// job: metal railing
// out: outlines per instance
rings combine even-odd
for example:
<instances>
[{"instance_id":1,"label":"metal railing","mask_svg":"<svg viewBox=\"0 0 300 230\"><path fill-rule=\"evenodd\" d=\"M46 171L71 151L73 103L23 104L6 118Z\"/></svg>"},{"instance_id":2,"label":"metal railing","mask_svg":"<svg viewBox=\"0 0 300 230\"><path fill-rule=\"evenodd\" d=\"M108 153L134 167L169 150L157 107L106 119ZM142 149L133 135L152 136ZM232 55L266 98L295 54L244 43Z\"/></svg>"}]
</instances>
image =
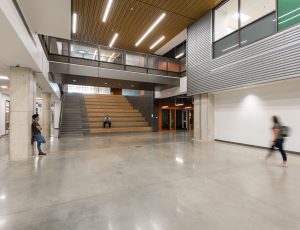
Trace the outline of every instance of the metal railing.
<instances>
[{"instance_id":1,"label":"metal railing","mask_svg":"<svg viewBox=\"0 0 300 230\"><path fill-rule=\"evenodd\" d=\"M40 34L40 39L46 52L47 52L49 61L65 62L65 63L85 65L96 67L108 68L128 71L145 73L177 77L181 77L185 71L186 67L185 59L181 60L173 59L160 56L146 54L117 49L104 46L84 43L76 41L41 35Z\"/></svg>"}]
</instances>

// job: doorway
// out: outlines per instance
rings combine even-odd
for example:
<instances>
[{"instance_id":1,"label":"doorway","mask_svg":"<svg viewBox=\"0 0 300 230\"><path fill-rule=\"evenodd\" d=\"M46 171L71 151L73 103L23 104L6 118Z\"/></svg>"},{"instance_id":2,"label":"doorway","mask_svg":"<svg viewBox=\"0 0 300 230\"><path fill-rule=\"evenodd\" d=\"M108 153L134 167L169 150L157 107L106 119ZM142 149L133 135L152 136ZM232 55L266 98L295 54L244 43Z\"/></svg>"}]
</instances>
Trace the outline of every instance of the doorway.
<instances>
[{"instance_id":1,"label":"doorway","mask_svg":"<svg viewBox=\"0 0 300 230\"><path fill-rule=\"evenodd\" d=\"M170 104L166 105L164 104L159 106L159 131L162 132L168 132L185 131L189 131L193 129L193 109L192 105L179 106L175 106L175 104Z\"/></svg>"}]
</instances>

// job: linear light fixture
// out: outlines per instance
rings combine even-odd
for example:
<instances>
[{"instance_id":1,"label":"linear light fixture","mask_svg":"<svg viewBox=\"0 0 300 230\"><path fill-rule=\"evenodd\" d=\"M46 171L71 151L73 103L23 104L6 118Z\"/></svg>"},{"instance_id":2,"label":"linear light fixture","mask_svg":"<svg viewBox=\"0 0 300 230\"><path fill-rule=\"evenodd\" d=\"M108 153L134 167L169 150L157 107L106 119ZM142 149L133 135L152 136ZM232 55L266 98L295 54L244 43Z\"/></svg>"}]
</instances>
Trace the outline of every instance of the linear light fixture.
<instances>
[{"instance_id":1,"label":"linear light fixture","mask_svg":"<svg viewBox=\"0 0 300 230\"><path fill-rule=\"evenodd\" d=\"M7 89L9 87L7 86L1 86L2 89Z\"/></svg>"},{"instance_id":2,"label":"linear light fixture","mask_svg":"<svg viewBox=\"0 0 300 230\"><path fill-rule=\"evenodd\" d=\"M114 51L108 60L108 62L112 62L112 58L113 59L115 55Z\"/></svg>"},{"instance_id":3,"label":"linear light fixture","mask_svg":"<svg viewBox=\"0 0 300 230\"><path fill-rule=\"evenodd\" d=\"M114 0L108 0L108 1L104 14L102 21L105 22L106 22L107 18L111 8L113 1Z\"/></svg>"},{"instance_id":4,"label":"linear light fixture","mask_svg":"<svg viewBox=\"0 0 300 230\"><path fill-rule=\"evenodd\" d=\"M160 37L155 43L154 43L150 46L150 50L156 47L159 43L165 39L165 36Z\"/></svg>"},{"instance_id":5,"label":"linear light fixture","mask_svg":"<svg viewBox=\"0 0 300 230\"><path fill-rule=\"evenodd\" d=\"M0 76L0 80L8 80L10 79L6 76Z\"/></svg>"},{"instance_id":6,"label":"linear light fixture","mask_svg":"<svg viewBox=\"0 0 300 230\"><path fill-rule=\"evenodd\" d=\"M182 103L178 103L180 104L175 104L175 106L183 106L185 104Z\"/></svg>"},{"instance_id":7,"label":"linear light fixture","mask_svg":"<svg viewBox=\"0 0 300 230\"><path fill-rule=\"evenodd\" d=\"M93 60L96 60L96 57L98 53L98 49L96 49L93 55ZM98 56L97 59L98 61Z\"/></svg>"},{"instance_id":8,"label":"linear light fixture","mask_svg":"<svg viewBox=\"0 0 300 230\"><path fill-rule=\"evenodd\" d=\"M118 32L117 34L116 32L111 42L110 43L109 47L112 47L114 44L118 36Z\"/></svg>"},{"instance_id":9,"label":"linear light fixture","mask_svg":"<svg viewBox=\"0 0 300 230\"><path fill-rule=\"evenodd\" d=\"M163 106L162 109L165 109L169 107L170 106Z\"/></svg>"},{"instance_id":10,"label":"linear light fixture","mask_svg":"<svg viewBox=\"0 0 300 230\"><path fill-rule=\"evenodd\" d=\"M76 33L77 31L77 13L73 13L72 20L72 33Z\"/></svg>"},{"instance_id":11,"label":"linear light fixture","mask_svg":"<svg viewBox=\"0 0 300 230\"><path fill-rule=\"evenodd\" d=\"M155 28L163 19L166 15L164 12L151 26L146 32L138 41L135 45L136 47L139 46L142 41L152 32Z\"/></svg>"},{"instance_id":12,"label":"linear light fixture","mask_svg":"<svg viewBox=\"0 0 300 230\"><path fill-rule=\"evenodd\" d=\"M183 56L184 54L185 53L182 53L178 54L175 58L177 59Z\"/></svg>"}]
</instances>

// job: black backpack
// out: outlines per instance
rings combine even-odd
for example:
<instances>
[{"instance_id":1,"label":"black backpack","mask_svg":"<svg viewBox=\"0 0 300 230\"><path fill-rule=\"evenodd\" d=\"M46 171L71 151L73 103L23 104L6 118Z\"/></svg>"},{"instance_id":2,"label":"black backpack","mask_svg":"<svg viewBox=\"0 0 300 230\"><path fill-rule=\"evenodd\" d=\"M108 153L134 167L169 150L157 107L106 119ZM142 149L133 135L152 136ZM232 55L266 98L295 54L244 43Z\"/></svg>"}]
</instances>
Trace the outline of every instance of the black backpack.
<instances>
[{"instance_id":1,"label":"black backpack","mask_svg":"<svg viewBox=\"0 0 300 230\"><path fill-rule=\"evenodd\" d=\"M281 126L280 131L281 136L284 137L289 137L290 131L289 127L285 126Z\"/></svg>"}]
</instances>

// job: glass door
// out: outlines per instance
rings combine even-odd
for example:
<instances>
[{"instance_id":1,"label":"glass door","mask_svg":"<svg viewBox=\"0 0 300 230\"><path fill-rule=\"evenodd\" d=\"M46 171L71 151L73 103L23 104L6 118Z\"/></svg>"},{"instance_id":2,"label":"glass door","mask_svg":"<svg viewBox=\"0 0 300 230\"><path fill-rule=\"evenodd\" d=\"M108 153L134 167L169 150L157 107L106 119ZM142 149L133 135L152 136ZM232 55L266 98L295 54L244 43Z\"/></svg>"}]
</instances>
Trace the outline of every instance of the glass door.
<instances>
[{"instance_id":1,"label":"glass door","mask_svg":"<svg viewBox=\"0 0 300 230\"><path fill-rule=\"evenodd\" d=\"M170 110L168 109L162 109L162 130L169 130L170 128Z\"/></svg>"}]
</instances>

